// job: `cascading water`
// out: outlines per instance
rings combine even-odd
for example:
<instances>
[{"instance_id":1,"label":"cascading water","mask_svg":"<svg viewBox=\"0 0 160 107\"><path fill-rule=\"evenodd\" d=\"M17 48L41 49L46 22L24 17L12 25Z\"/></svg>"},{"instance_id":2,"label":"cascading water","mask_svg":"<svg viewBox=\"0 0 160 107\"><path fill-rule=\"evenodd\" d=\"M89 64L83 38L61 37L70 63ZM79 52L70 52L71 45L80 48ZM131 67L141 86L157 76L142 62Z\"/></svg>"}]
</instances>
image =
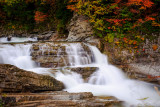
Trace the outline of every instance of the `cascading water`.
<instances>
[{"instance_id":1,"label":"cascading water","mask_svg":"<svg viewBox=\"0 0 160 107\"><path fill-rule=\"evenodd\" d=\"M84 82L82 78L79 74L74 73L68 74L67 75L60 72L57 73L56 78L61 81L65 84L66 88L65 90L69 92L91 92L96 96L114 96L119 99L126 102L126 106L134 105L137 106L137 105L144 106L148 105L160 106L160 97L153 88L151 84L139 81L129 79L122 73L123 72L114 66L107 63L107 57L100 52L97 48L93 46L89 46L90 50L92 51L92 57L86 57L90 59L87 59L93 62L89 62L86 64L80 64L84 61L79 60L81 57L79 53L79 49L76 44L70 44L71 46L67 47L71 50L74 50L74 60L78 59L79 63L77 63L76 60L74 64L72 61L72 67L98 67L99 69L93 74L92 75L88 81L89 82ZM66 52L69 54L72 52ZM144 99L146 100L141 100Z\"/></svg>"},{"instance_id":2,"label":"cascading water","mask_svg":"<svg viewBox=\"0 0 160 107\"><path fill-rule=\"evenodd\" d=\"M39 66L33 61L31 55L30 57L31 51L30 53L31 47L33 45L29 44L19 44L11 45L7 44L3 44L1 45L0 46L0 64L9 64L14 65L22 69L35 72L36 73L43 74L47 74L52 75L51 73L47 72L49 70L46 68L37 67Z\"/></svg>"},{"instance_id":3,"label":"cascading water","mask_svg":"<svg viewBox=\"0 0 160 107\"><path fill-rule=\"evenodd\" d=\"M35 66L35 65L34 61L31 60L30 51L31 44L27 45L23 45L19 44L14 46L10 45L1 45L0 50L0 63L11 64L23 69L27 69L34 68Z\"/></svg>"},{"instance_id":4,"label":"cascading water","mask_svg":"<svg viewBox=\"0 0 160 107\"><path fill-rule=\"evenodd\" d=\"M75 73L71 71L67 71L68 73L57 72L54 76L57 79L63 82L66 87L65 91L74 92L91 92L96 96L114 96L119 99L126 102L127 106L130 105L140 105L144 106L147 105L160 106L160 98L154 89L152 85L147 83L129 79L117 68L112 65L108 64L106 56L100 53L100 52L96 47L92 46L88 46L91 52L88 55L87 51L86 53L80 43L71 43L68 45L66 45L66 49L68 56L69 62L72 68L73 67L97 67L99 68L96 72L92 74L87 83L82 78L80 74ZM42 74L46 73L52 76L54 75L49 72L51 70L47 69L46 69L38 67L35 62L31 60L30 51L31 47L31 43L26 45L22 44L14 45L15 46L9 45L4 44L0 46L0 63L11 64L16 66L22 69L29 70L38 73ZM146 100L142 100L140 99L145 99Z\"/></svg>"}]
</instances>

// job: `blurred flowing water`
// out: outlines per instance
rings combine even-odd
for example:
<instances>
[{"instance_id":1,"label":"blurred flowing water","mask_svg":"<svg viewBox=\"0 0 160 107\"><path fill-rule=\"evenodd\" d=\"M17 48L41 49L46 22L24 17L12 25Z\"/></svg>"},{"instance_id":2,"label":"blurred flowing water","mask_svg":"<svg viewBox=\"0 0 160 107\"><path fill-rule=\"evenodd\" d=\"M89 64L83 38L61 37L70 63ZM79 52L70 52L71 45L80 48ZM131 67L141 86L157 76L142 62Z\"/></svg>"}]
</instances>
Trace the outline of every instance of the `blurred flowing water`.
<instances>
[{"instance_id":1,"label":"blurred flowing water","mask_svg":"<svg viewBox=\"0 0 160 107\"><path fill-rule=\"evenodd\" d=\"M23 69L37 73L41 74L45 74L53 76L58 80L63 82L65 86L65 91L72 92L91 92L96 96L113 96L125 102L125 106L132 106L130 105L137 106L160 106L160 98L154 89L152 84L147 83L135 80L128 79L122 71L116 67L108 63L107 58L107 57L100 52L95 46L92 46L85 44L91 50L90 54L88 54L80 43L69 43L67 44L66 45L66 52L68 55L69 59L70 67L98 67L99 69L94 73L90 76L88 82L84 81L81 75L71 71L66 71L66 73L63 73L59 71L54 74L50 73L50 68L43 68L38 66L38 64L33 61L30 55L31 55L31 48L32 44L17 44L13 45L7 44L1 44L0 47L0 63L3 64L11 64Z\"/></svg>"}]
</instances>

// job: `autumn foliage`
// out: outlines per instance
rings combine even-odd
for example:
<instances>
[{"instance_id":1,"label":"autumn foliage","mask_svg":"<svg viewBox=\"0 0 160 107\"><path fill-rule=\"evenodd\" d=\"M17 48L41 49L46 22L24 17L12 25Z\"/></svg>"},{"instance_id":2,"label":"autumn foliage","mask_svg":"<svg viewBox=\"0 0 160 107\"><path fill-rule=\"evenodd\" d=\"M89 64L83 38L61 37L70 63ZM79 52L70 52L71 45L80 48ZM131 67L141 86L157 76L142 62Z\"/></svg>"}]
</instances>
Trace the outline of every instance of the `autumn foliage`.
<instances>
[{"instance_id":1,"label":"autumn foliage","mask_svg":"<svg viewBox=\"0 0 160 107\"><path fill-rule=\"evenodd\" d=\"M79 14L87 15L90 19L89 20L94 26L94 28L100 31L111 33L114 32L124 33L133 31L135 29L136 31L137 27L139 30L141 26L141 29L143 25L147 23L149 27L149 25L154 27L160 27L159 20L159 16L158 18L160 8L158 7L158 3L154 1L148 0L84 0L70 0L69 3L70 5L67 6L67 8L78 13Z\"/></svg>"},{"instance_id":2,"label":"autumn foliage","mask_svg":"<svg viewBox=\"0 0 160 107\"><path fill-rule=\"evenodd\" d=\"M86 21L91 23L95 31L99 36L103 36L104 37L108 34L114 35L112 34L117 33L118 33L122 35L127 33L138 32L151 33L160 31L160 16L159 18L160 13L159 0L0 0L0 20L1 24L11 26L7 28L12 28L12 26L16 26L18 23L19 25L17 26L22 26L27 25L24 29L29 28L35 27L35 25L43 25L43 24L48 22L49 23L55 24L61 31L64 27L65 29L65 24L70 21L68 20L72 17L72 13L75 12L79 14L87 16L89 18ZM131 37L131 39L137 38L135 37ZM119 38L124 38L121 36L119 36ZM20 27L16 27L14 28L18 28Z\"/></svg>"},{"instance_id":3,"label":"autumn foliage","mask_svg":"<svg viewBox=\"0 0 160 107\"><path fill-rule=\"evenodd\" d=\"M36 11L35 14L34 18L35 16L35 20L37 23L42 22L47 18L47 15L42 12L38 11Z\"/></svg>"}]
</instances>

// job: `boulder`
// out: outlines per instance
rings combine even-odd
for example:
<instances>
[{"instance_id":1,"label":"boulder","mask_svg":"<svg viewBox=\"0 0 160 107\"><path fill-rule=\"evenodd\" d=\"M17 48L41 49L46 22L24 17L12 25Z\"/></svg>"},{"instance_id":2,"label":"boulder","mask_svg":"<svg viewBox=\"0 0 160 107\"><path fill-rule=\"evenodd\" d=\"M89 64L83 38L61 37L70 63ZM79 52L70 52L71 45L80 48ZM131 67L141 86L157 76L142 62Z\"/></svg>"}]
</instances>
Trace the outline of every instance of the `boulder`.
<instances>
[{"instance_id":1,"label":"boulder","mask_svg":"<svg viewBox=\"0 0 160 107\"><path fill-rule=\"evenodd\" d=\"M58 81L52 77L46 75L42 75L20 69L12 65L6 64L0 64L0 87L2 90L2 92L26 92L26 91L30 92L47 91L51 90L54 91L58 91L63 89L64 87L63 83L62 83L59 81Z\"/></svg>"},{"instance_id":2,"label":"boulder","mask_svg":"<svg viewBox=\"0 0 160 107\"><path fill-rule=\"evenodd\" d=\"M74 14L73 18L72 18L70 23L67 27L67 28L69 32L68 38L65 40L70 41L86 41L86 39L92 37L93 33L93 29L89 22L88 23L88 18L82 15Z\"/></svg>"},{"instance_id":3,"label":"boulder","mask_svg":"<svg viewBox=\"0 0 160 107\"><path fill-rule=\"evenodd\" d=\"M67 68L65 69L70 70L77 73L82 75L82 77L84 80L88 79L91 75L99 69L100 68L94 67L77 67L75 68Z\"/></svg>"}]
</instances>

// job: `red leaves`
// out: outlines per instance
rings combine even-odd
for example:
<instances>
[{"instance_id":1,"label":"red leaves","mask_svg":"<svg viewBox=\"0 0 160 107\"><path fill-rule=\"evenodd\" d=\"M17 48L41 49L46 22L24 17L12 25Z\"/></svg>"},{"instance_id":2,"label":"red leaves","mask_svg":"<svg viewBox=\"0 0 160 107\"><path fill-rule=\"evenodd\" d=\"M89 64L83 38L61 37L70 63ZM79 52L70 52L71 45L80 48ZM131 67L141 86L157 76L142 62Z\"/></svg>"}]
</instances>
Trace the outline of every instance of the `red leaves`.
<instances>
[{"instance_id":1,"label":"red leaves","mask_svg":"<svg viewBox=\"0 0 160 107\"><path fill-rule=\"evenodd\" d=\"M141 19L138 19L138 22L143 23L145 22Z\"/></svg>"},{"instance_id":2,"label":"red leaves","mask_svg":"<svg viewBox=\"0 0 160 107\"><path fill-rule=\"evenodd\" d=\"M128 0L128 5L141 5L142 6L141 9L145 9L145 7L149 7L148 8L152 6L154 3L149 0Z\"/></svg>"},{"instance_id":3,"label":"red leaves","mask_svg":"<svg viewBox=\"0 0 160 107\"><path fill-rule=\"evenodd\" d=\"M145 19L147 21L151 21L149 20L154 21L155 19L155 18L148 16L146 16Z\"/></svg>"},{"instance_id":4,"label":"red leaves","mask_svg":"<svg viewBox=\"0 0 160 107\"><path fill-rule=\"evenodd\" d=\"M119 26L123 26L121 25L127 22L124 21L130 21L132 19L128 18L124 18L126 19L105 19L106 21L111 23L112 24Z\"/></svg>"},{"instance_id":5,"label":"red leaves","mask_svg":"<svg viewBox=\"0 0 160 107\"><path fill-rule=\"evenodd\" d=\"M111 27L108 27L108 29L111 29Z\"/></svg>"},{"instance_id":6,"label":"red leaves","mask_svg":"<svg viewBox=\"0 0 160 107\"><path fill-rule=\"evenodd\" d=\"M77 11L77 9L75 5L67 5L67 9L69 9L73 11Z\"/></svg>"},{"instance_id":7,"label":"red leaves","mask_svg":"<svg viewBox=\"0 0 160 107\"><path fill-rule=\"evenodd\" d=\"M39 22L43 22L47 17L47 15L42 12L38 11L36 11L35 14L34 18L35 16L35 21L39 23Z\"/></svg>"},{"instance_id":8,"label":"red leaves","mask_svg":"<svg viewBox=\"0 0 160 107\"><path fill-rule=\"evenodd\" d=\"M77 2L81 0L70 0L69 2L71 3L72 2Z\"/></svg>"},{"instance_id":9,"label":"red leaves","mask_svg":"<svg viewBox=\"0 0 160 107\"><path fill-rule=\"evenodd\" d=\"M151 7L154 3L149 0L143 0L143 3L145 7Z\"/></svg>"},{"instance_id":10,"label":"red leaves","mask_svg":"<svg viewBox=\"0 0 160 107\"><path fill-rule=\"evenodd\" d=\"M140 13L140 11L135 9L130 9L130 12L134 13L138 13L136 14Z\"/></svg>"},{"instance_id":11,"label":"red leaves","mask_svg":"<svg viewBox=\"0 0 160 107\"><path fill-rule=\"evenodd\" d=\"M115 0L116 4L117 3L121 2L121 0Z\"/></svg>"}]
</instances>

